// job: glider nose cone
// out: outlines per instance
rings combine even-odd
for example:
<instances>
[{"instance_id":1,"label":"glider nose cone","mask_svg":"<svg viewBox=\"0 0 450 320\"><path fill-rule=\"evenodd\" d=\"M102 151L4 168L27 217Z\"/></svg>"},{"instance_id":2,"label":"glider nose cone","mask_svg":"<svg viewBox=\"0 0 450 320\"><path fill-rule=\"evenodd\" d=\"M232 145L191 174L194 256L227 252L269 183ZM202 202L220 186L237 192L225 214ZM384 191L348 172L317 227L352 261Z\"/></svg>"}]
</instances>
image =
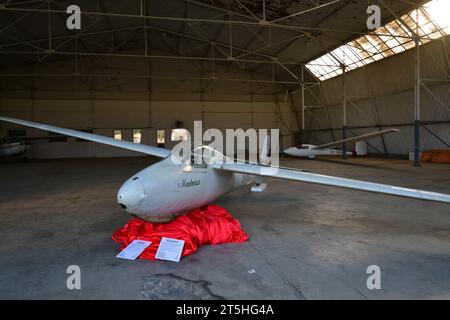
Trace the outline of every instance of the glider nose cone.
<instances>
[{"instance_id":1,"label":"glider nose cone","mask_svg":"<svg viewBox=\"0 0 450 320\"><path fill-rule=\"evenodd\" d=\"M285 150L284 151L285 154L290 155L294 154L294 152L295 148L289 148Z\"/></svg>"},{"instance_id":2,"label":"glider nose cone","mask_svg":"<svg viewBox=\"0 0 450 320\"><path fill-rule=\"evenodd\" d=\"M145 196L144 186L140 181L136 180L130 180L125 182L119 190L117 195L117 199L118 203L123 209L127 210L132 210L136 208L140 205L142 201Z\"/></svg>"}]
</instances>

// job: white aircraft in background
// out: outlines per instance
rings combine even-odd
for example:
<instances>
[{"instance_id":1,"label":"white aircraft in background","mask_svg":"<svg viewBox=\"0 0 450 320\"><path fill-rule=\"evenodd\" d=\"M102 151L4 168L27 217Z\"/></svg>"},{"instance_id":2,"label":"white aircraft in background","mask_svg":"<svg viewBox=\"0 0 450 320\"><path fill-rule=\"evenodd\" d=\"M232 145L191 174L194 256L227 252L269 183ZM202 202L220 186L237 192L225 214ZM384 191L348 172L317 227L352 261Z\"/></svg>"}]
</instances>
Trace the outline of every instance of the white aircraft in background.
<instances>
[{"instance_id":1,"label":"white aircraft in background","mask_svg":"<svg viewBox=\"0 0 450 320\"><path fill-rule=\"evenodd\" d=\"M334 149L334 147L340 146L347 143L351 143L356 142L356 155L366 155L367 153L366 146L357 143L371 138L380 136L385 135L391 133L397 133L400 131L397 129L388 129L350 138L329 143L318 146L309 144L303 144L299 147L294 147L284 150L284 153L290 156L296 157L313 158L324 155L326 156L331 155L343 155L343 150ZM353 152L347 150L346 155L353 155Z\"/></svg>"},{"instance_id":2,"label":"white aircraft in background","mask_svg":"<svg viewBox=\"0 0 450 320\"><path fill-rule=\"evenodd\" d=\"M450 195L381 184L316 174L288 168L276 168L258 164L246 163L228 163L227 158L217 152L215 157L198 165L192 163L191 159L184 159L178 165L172 161L170 150L126 141L117 140L113 138L22 120L0 116L1 120L56 133L105 144L162 158L163 160L146 168L129 178L120 188L117 195L118 204L126 211L145 220L156 222L166 222L172 220L178 215L210 203L219 197L235 189L251 183L258 183L263 176L267 177L326 185L373 192L439 202L450 203ZM267 156L267 143L260 154Z\"/></svg>"},{"instance_id":3,"label":"white aircraft in background","mask_svg":"<svg viewBox=\"0 0 450 320\"><path fill-rule=\"evenodd\" d=\"M5 138L0 138L0 157L4 157L13 156L21 154L23 154L28 147L24 142L13 142L9 141Z\"/></svg>"}]
</instances>

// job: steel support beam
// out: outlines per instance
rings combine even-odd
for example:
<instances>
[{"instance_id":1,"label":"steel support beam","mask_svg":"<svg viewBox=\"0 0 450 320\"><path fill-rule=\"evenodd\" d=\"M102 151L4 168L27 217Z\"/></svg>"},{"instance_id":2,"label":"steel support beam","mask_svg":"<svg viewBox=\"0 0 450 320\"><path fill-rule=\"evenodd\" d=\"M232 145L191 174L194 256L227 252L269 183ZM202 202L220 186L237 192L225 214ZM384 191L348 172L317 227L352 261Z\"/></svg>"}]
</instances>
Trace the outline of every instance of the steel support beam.
<instances>
[{"instance_id":1,"label":"steel support beam","mask_svg":"<svg viewBox=\"0 0 450 320\"><path fill-rule=\"evenodd\" d=\"M290 18L297 17L304 14L320 9L324 7L332 5L341 1L343 0L333 0L333 1L320 5L316 5L315 7L304 10L287 16L270 21L270 23L276 23Z\"/></svg>"},{"instance_id":2,"label":"steel support beam","mask_svg":"<svg viewBox=\"0 0 450 320\"><path fill-rule=\"evenodd\" d=\"M301 129L300 140L300 144L302 144L306 142L305 137L305 95L304 70L304 66L302 66L301 69L301 114L302 118Z\"/></svg>"},{"instance_id":3,"label":"steel support beam","mask_svg":"<svg viewBox=\"0 0 450 320\"><path fill-rule=\"evenodd\" d=\"M450 143L449 143L445 141L426 126L424 125L422 125L423 130L424 129L436 139L446 146L448 148L450 148Z\"/></svg>"},{"instance_id":4,"label":"steel support beam","mask_svg":"<svg viewBox=\"0 0 450 320\"><path fill-rule=\"evenodd\" d=\"M186 56L154 55L118 53L100 52L92 53L94 52L85 52L63 51L55 51L50 54L57 55L72 55L87 56L110 57L139 58L151 58L156 59L177 60L188 60L211 61L219 61L228 62L231 60L227 58L223 58L215 57L214 59L210 57ZM34 55L45 54L48 52L28 51L13 50L7 51L1 51L0 49L0 54L7 54L30 55ZM240 59L233 59L236 61L246 63L268 64L275 65L280 65L280 63L272 61L262 60ZM289 63L286 65L297 65L295 64Z\"/></svg>"},{"instance_id":5,"label":"steel support beam","mask_svg":"<svg viewBox=\"0 0 450 320\"><path fill-rule=\"evenodd\" d=\"M276 80L274 81L270 79L257 79L235 78L206 77L202 77L186 76L182 75L174 77L175 76L157 75L141 75L109 74L98 74L64 73L53 73L55 74L38 73L6 74L0 74L0 78L19 78L28 77L32 78L47 77L59 78L72 77L81 77L104 78L114 78L137 79L165 79L178 80L182 79L189 80L206 80L238 82L271 83L269 84L299 85L295 82Z\"/></svg>"},{"instance_id":6,"label":"steel support beam","mask_svg":"<svg viewBox=\"0 0 450 320\"><path fill-rule=\"evenodd\" d=\"M205 43L212 45L227 58L227 55L222 51L218 49L220 47L229 49L229 44L223 43L218 43L215 39L211 40L204 37L199 37L182 33L168 29L147 25L146 28L156 32L173 34L183 38ZM123 31L129 31L143 28L142 24L141 25L133 26L118 28L97 31L87 32L84 31L76 35L80 39L84 36L97 35L105 33L111 33ZM50 40L47 38L43 38L31 40L19 40L12 38L15 42L4 44L0 47L4 48L21 45L29 45L42 51L45 52L45 49L31 44L33 43L46 42ZM238 51L245 52L239 56L239 58L246 55L251 55L251 54L263 57L274 61L275 57L266 54L258 53L261 49L253 50L248 50L240 47L232 46ZM64 41L58 48L72 40L76 37L72 35L59 35L57 36L53 35L51 39L56 40L68 39L68 41ZM274 46L281 44L288 41L294 41L303 36L304 35L299 35L265 47L263 49L267 49ZM286 65L291 64L302 65L303 63L281 59L278 59L277 65L280 63ZM323 65L315 64L319 66L329 66L327 65Z\"/></svg>"},{"instance_id":7,"label":"steel support beam","mask_svg":"<svg viewBox=\"0 0 450 320\"><path fill-rule=\"evenodd\" d=\"M248 13L255 19L259 20L259 17L255 14L242 3L241 1L237 0L236 1L239 5L242 8ZM235 14L234 12L233 14Z\"/></svg>"},{"instance_id":8,"label":"steel support beam","mask_svg":"<svg viewBox=\"0 0 450 320\"><path fill-rule=\"evenodd\" d=\"M414 123L393 123L391 124L385 124L381 125L381 128L410 127L414 127ZM450 124L450 120L445 120L443 121L422 121L421 124L422 126L439 125ZM317 129L307 130L310 132L325 132L331 130L335 131L339 131L343 128L338 127L336 128L331 128ZM365 126L348 126L347 129L365 129L378 128L378 126L376 125L367 125Z\"/></svg>"},{"instance_id":9,"label":"steel support beam","mask_svg":"<svg viewBox=\"0 0 450 320\"><path fill-rule=\"evenodd\" d=\"M217 50L219 46L220 47L226 49L230 48L228 43L222 43L202 37L184 34L179 32L168 29L158 27L150 26L148 24L147 28L150 30L161 33L167 33L179 36L191 40L214 45ZM80 33L78 37L93 35L123 31L127 31L139 29L144 27L142 25L133 26L120 28L110 29L98 31ZM262 57L268 59L268 62L273 63L274 56L267 55L256 52L239 47L234 46L235 50ZM3 48L29 43L35 43L44 42L48 41L48 38L42 38L40 39L10 43L2 45ZM53 40L58 39L67 39L71 40L75 37L72 35L62 35L58 36L52 36ZM294 61L282 60L281 59L278 61L286 65L299 65L302 64ZM225 57L229 56L223 52L219 50L217 51L221 52ZM44 47L39 49L45 51Z\"/></svg>"},{"instance_id":10,"label":"steel support beam","mask_svg":"<svg viewBox=\"0 0 450 320\"><path fill-rule=\"evenodd\" d=\"M346 68L344 64L342 67L343 74L342 72L342 82L343 102L343 106L342 104L343 112L343 120L342 135L342 139L346 139L347 123L347 106L346 85L346 78L345 80ZM346 156L347 149L347 145L345 142L343 145L343 150L342 159L347 159L347 154Z\"/></svg>"},{"instance_id":11,"label":"steel support beam","mask_svg":"<svg viewBox=\"0 0 450 320\"><path fill-rule=\"evenodd\" d=\"M162 21L185 22L196 23L201 22L214 24L237 25L244 26L244 25L261 27L262 28L276 28L288 30L293 30L302 33L306 31L315 31L335 33L339 33L357 36L367 35L371 35L371 33L348 30L344 30L335 28L331 29L325 28L302 26L295 26L272 23L263 23L251 21L225 20L219 19L189 18L165 16L156 16L148 15L142 16L139 14L111 13L90 11L83 11L81 14L91 16L106 16L118 18L119 17L133 19L144 19ZM53 14L61 14L65 15L67 14L65 10L51 9L53 10L44 9L28 8L6 7L0 8L0 11L31 12L46 14L50 13ZM402 38L412 38L409 36L405 36L395 35L395 37ZM377 34L380 36L387 36L392 37L392 35Z\"/></svg>"},{"instance_id":12,"label":"steel support beam","mask_svg":"<svg viewBox=\"0 0 450 320\"><path fill-rule=\"evenodd\" d=\"M421 149L420 134L421 108L420 91L421 87L420 72L420 40L417 36L415 39L415 56L414 60L415 76L414 101L414 117L415 121L414 130L414 167L420 167L421 165L420 161ZM417 22L419 17L417 11ZM417 23L417 28L419 27Z\"/></svg>"}]
</instances>

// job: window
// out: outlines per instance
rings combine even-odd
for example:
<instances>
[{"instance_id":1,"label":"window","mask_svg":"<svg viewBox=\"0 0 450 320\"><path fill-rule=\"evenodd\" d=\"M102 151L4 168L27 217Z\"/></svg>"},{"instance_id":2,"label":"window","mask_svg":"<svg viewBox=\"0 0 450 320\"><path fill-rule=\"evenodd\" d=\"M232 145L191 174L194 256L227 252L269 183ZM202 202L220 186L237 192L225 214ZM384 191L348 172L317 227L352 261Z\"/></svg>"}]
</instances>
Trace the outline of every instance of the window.
<instances>
[{"instance_id":1,"label":"window","mask_svg":"<svg viewBox=\"0 0 450 320\"><path fill-rule=\"evenodd\" d=\"M114 134L114 139L118 140L122 140L122 131L120 130L114 130L113 136Z\"/></svg>"},{"instance_id":2,"label":"window","mask_svg":"<svg viewBox=\"0 0 450 320\"><path fill-rule=\"evenodd\" d=\"M432 0L418 8L400 17L400 20L395 20L375 30L370 34L358 38L310 62L306 66L315 77L322 81L335 77L342 74L344 65L347 72L371 63L415 47L415 45L410 29L419 34L421 45L450 34L450 20L448 17L450 10L450 1L446 0Z\"/></svg>"},{"instance_id":3,"label":"window","mask_svg":"<svg viewBox=\"0 0 450 320\"><path fill-rule=\"evenodd\" d=\"M139 144L141 143L142 139L142 129L133 129L133 142Z\"/></svg>"},{"instance_id":4,"label":"window","mask_svg":"<svg viewBox=\"0 0 450 320\"><path fill-rule=\"evenodd\" d=\"M157 144L160 145L164 145L165 143L165 130L157 130Z\"/></svg>"},{"instance_id":5,"label":"window","mask_svg":"<svg viewBox=\"0 0 450 320\"><path fill-rule=\"evenodd\" d=\"M185 141L189 138L188 137L189 132L185 129L172 129L171 136L171 140L174 141Z\"/></svg>"}]
</instances>

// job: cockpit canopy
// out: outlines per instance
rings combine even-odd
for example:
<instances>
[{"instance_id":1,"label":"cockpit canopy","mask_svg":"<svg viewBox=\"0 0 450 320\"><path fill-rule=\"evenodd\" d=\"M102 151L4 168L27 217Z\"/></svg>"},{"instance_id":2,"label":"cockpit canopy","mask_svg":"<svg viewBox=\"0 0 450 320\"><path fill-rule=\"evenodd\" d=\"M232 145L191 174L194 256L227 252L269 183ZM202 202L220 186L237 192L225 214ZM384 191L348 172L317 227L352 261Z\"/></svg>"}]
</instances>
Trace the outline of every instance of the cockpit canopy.
<instances>
[{"instance_id":1,"label":"cockpit canopy","mask_svg":"<svg viewBox=\"0 0 450 320\"><path fill-rule=\"evenodd\" d=\"M206 168L210 164L224 161L225 157L220 151L218 151L211 147L202 145L204 146L196 146L198 147L191 146L190 152L182 155L181 160L181 164L189 165L195 168Z\"/></svg>"}]
</instances>

